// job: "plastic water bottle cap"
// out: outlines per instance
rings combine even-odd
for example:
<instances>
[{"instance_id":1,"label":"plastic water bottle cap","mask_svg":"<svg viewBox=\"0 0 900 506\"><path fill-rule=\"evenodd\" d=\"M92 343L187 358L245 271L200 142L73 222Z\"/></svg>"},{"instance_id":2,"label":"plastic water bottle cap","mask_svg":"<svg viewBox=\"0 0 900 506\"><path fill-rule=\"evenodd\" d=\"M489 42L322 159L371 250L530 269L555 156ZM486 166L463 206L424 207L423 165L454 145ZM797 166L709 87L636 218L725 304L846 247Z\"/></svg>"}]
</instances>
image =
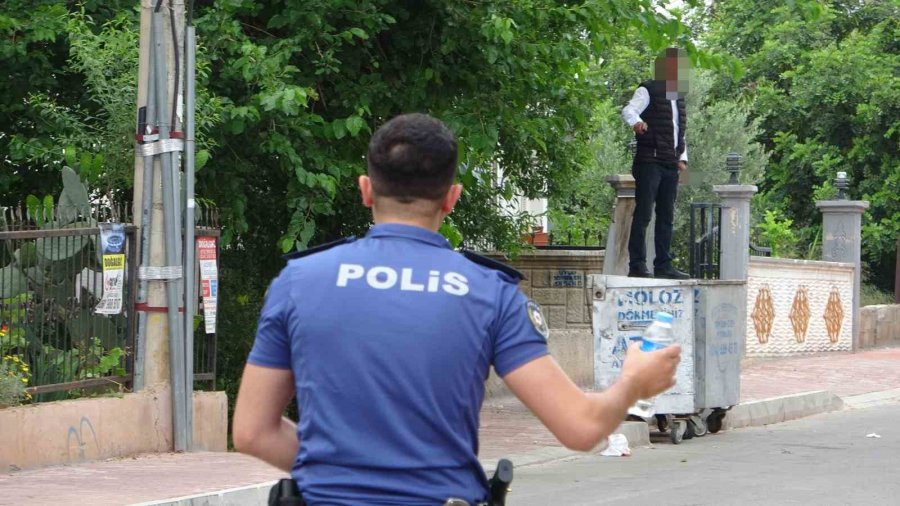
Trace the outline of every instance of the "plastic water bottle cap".
<instances>
[{"instance_id":1,"label":"plastic water bottle cap","mask_svg":"<svg viewBox=\"0 0 900 506\"><path fill-rule=\"evenodd\" d=\"M665 312L657 312L656 315L656 321L663 323L667 323L671 324L673 321L673 315L670 314Z\"/></svg>"}]
</instances>

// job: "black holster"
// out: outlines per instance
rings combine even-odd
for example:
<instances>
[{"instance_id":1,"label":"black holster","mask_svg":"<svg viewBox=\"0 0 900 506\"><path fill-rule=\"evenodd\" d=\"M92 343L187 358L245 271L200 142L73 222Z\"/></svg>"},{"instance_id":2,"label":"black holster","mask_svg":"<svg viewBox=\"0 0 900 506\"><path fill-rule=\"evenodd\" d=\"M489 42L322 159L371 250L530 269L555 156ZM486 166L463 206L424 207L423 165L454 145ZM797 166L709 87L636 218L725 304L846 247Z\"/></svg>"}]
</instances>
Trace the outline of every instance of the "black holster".
<instances>
[{"instance_id":1,"label":"black holster","mask_svg":"<svg viewBox=\"0 0 900 506\"><path fill-rule=\"evenodd\" d=\"M489 494L489 502L490 506L505 506L506 502L506 497L511 483L513 479L513 465L511 461L507 459L501 459L498 463L497 467L493 476L488 482Z\"/></svg>"},{"instance_id":2,"label":"black holster","mask_svg":"<svg viewBox=\"0 0 900 506\"><path fill-rule=\"evenodd\" d=\"M269 506L307 506L301 495L294 479L282 479L274 485L270 491L268 503Z\"/></svg>"}]
</instances>

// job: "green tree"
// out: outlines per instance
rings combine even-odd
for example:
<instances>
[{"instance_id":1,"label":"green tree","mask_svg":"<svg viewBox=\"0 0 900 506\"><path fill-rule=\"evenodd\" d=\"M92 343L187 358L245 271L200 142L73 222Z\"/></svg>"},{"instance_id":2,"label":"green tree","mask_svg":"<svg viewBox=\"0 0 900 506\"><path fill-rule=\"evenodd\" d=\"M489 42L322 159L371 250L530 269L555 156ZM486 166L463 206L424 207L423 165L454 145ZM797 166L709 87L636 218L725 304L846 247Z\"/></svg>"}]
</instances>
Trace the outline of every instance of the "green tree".
<instances>
[{"instance_id":1,"label":"green tree","mask_svg":"<svg viewBox=\"0 0 900 506\"><path fill-rule=\"evenodd\" d=\"M834 195L831 182L838 171L847 171L852 180L851 198L869 199L871 206L864 219L862 253L872 272L891 273L894 267L895 239L900 233L900 134L900 44L900 6L890 1L860 2L844 1L747 4L739 1L716 2L707 14L709 33L703 38L713 49L730 52L744 61L747 71L741 80L722 79L715 87L719 96L739 95L756 98L754 117L762 121L760 140L771 153L771 161L761 184L762 200L779 209L797 226L803 242L812 242L820 233L821 217L813 201ZM891 276L883 275L873 279L887 289Z\"/></svg>"},{"instance_id":2,"label":"green tree","mask_svg":"<svg viewBox=\"0 0 900 506\"><path fill-rule=\"evenodd\" d=\"M6 0L0 15L0 64L5 71L0 89L0 201L0 205L18 205L28 193L38 194L55 193L61 190L59 171L65 161L64 145L59 143L61 134L76 135L81 125L70 123L40 107L41 97L52 97L58 111L78 111L81 118L102 115L100 105L92 100L85 68L74 68L69 60L77 49L77 38L83 31L70 32L75 26L68 21L69 12L68 3L60 0ZM82 12L101 26L118 15L128 15L127 8L133 8L133 2L86 0L81 4ZM118 56L126 61L136 58L134 47L122 47ZM127 118L133 118L133 112L128 112ZM123 148L130 149L130 142ZM99 73L104 69L92 69Z\"/></svg>"}]
</instances>

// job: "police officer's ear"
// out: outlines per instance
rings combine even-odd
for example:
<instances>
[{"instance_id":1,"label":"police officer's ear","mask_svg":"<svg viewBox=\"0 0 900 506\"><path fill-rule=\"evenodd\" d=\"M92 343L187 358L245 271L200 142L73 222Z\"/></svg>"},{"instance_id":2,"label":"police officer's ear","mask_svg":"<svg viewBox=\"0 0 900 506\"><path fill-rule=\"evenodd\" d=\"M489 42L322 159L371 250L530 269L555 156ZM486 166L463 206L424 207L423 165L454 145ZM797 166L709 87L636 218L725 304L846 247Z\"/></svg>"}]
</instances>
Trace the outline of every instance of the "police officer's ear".
<instances>
[{"instance_id":1,"label":"police officer's ear","mask_svg":"<svg viewBox=\"0 0 900 506\"><path fill-rule=\"evenodd\" d=\"M366 175L360 175L358 181L363 205L368 208L371 208L373 205L373 192L371 179Z\"/></svg>"},{"instance_id":2,"label":"police officer's ear","mask_svg":"<svg viewBox=\"0 0 900 506\"><path fill-rule=\"evenodd\" d=\"M452 184L450 187L442 202L441 207L442 213L446 215L451 213L460 197L463 189L462 184Z\"/></svg>"}]
</instances>

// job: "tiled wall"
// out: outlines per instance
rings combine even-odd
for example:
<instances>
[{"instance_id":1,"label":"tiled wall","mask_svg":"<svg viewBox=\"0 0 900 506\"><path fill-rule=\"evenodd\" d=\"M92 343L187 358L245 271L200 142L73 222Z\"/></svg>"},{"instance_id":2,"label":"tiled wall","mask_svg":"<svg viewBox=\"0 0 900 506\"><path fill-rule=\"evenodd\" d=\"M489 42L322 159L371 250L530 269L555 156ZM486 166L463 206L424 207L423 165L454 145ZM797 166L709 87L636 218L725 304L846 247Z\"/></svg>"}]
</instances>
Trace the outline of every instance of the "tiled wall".
<instances>
[{"instance_id":1,"label":"tiled wall","mask_svg":"<svg viewBox=\"0 0 900 506\"><path fill-rule=\"evenodd\" d=\"M854 304L854 270L852 265L839 263L752 257L749 266L747 289L747 319L746 356L774 356L832 351L850 351L852 347L852 320Z\"/></svg>"}]
</instances>

